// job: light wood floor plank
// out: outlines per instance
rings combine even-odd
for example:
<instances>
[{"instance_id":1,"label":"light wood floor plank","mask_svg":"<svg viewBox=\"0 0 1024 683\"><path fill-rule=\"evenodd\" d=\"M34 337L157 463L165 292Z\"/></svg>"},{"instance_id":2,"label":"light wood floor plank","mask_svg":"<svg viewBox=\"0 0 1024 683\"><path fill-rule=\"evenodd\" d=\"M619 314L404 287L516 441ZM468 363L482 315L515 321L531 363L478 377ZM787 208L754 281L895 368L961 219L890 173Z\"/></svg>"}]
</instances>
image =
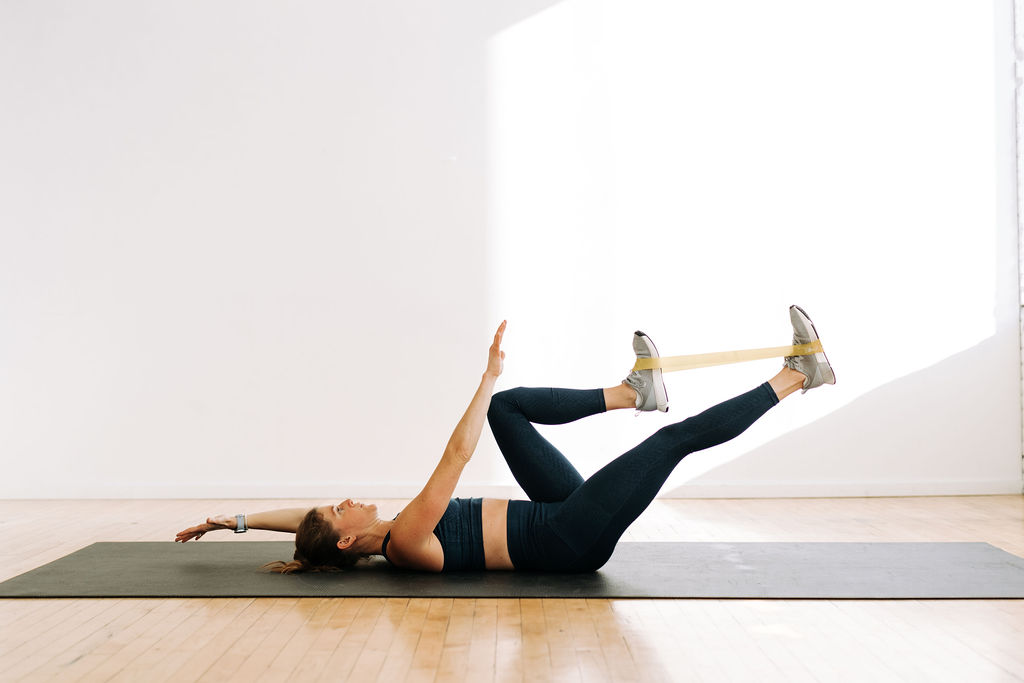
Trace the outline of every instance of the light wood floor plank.
<instances>
[{"instance_id":1,"label":"light wood floor plank","mask_svg":"<svg viewBox=\"0 0 1024 683\"><path fill-rule=\"evenodd\" d=\"M435 598L430 600L428 609L416 647L408 675L409 681L432 680L436 677L444 649L444 641L454 600L449 598Z\"/></svg>"},{"instance_id":2,"label":"light wood floor plank","mask_svg":"<svg viewBox=\"0 0 1024 683\"><path fill-rule=\"evenodd\" d=\"M252 652L236 665L224 663L232 673L228 676L218 675L213 671L222 665L220 659L216 667L212 667L203 675L211 680L251 683L265 676L267 680L284 680L288 674L271 669L271 665L294 635L301 630L309 618L311 604L315 603L315 599L301 598L278 600L246 635L255 642Z\"/></svg>"},{"instance_id":3,"label":"light wood floor plank","mask_svg":"<svg viewBox=\"0 0 1024 683\"><path fill-rule=\"evenodd\" d=\"M133 610L137 610L142 615L124 628L108 627L102 636L95 635L66 650L46 663L34 672L31 677L66 682L82 680L100 667L112 664L116 667L122 656L130 657L132 645L139 641L144 634L156 625L174 618L181 613L181 601L141 599L133 601Z\"/></svg>"},{"instance_id":4,"label":"light wood floor plank","mask_svg":"<svg viewBox=\"0 0 1024 683\"><path fill-rule=\"evenodd\" d=\"M385 609L386 600L377 598L368 598L360 600L354 617L332 652L316 680L325 681L346 680L351 677L351 673L378 619Z\"/></svg>"},{"instance_id":5,"label":"light wood floor plank","mask_svg":"<svg viewBox=\"0 0 1024 683\"><path fill-rule=\"evenodd\" d=\"M24 644L43 637L47 631L56 627L62 627L77 614L89 608L89 604L81 600L66 599L32 601L26 600L7 600L3 604L18 603L32 603L40 608L28 612L20 618L0 627L0 671L2 671L4 659L13 658L12 652L18 647Z\"/></svg>"},{"instance_id":6,"label":"light wood floor plank","mask_svg":"<svg viewBox=\"0 0 1024 683\"><path fill-rule=\"evenodd\" d=\"M613 611L617 616L628 649L635 668L634 673L639 681L672 681L676 667L676 649L671 647L667 635L666 623L657 608L656 601L640 600L617 600L612 603Z\"/></svg>"},{"instance_id":7,"label":"light wood floor plank","mask_svg":"<svg viewBox=\"0 0 1024 683\"><path fill-rule=\"evenodd\" d=\"M265 639L298 601L293 598L254 599L253 608L249 611L248 618L237 623L237 633L226 632L222 647L210 648L213 660L196 680L203 681L228 681L251 658L257 656Z\"/></svg>"},{"instance_id":8,"label":"light wood floor plank","mask_svg":"<svg viewBox=\"0 0 1024 683\"><path fill-rule=\"evenodd\" d=\"M497 607L496 641L495 656L495 680L504 683L512 683L516 681L522 681L524 677L523 666L522 646L523 640L522 628L521 605L518 599L499 600Z\"/></svg>"},{"instance_id":9,"label":"light wood floor plank","mask_svg":"<svg viewBox=\"0 0 1024 683\"><path fill-rule=\"evenodd\" d=\"M697 609L699 601L666 601L656 601L656 607L662 616L662 620L666 625L666 631L663 635L674 641L667 654L662 658L661 663L669 680L704 681L721 681L721 667L709 656L705 641L709 636L709 631L704 626Z\"/></svg>"},{"instance_id":10,"label":"light wood floor plank","mask_svg":"<svg viewBox=\"0 0 1024 683\"><path fill-rule=\"evenodd\" d=\"M387 659L387 655L396 636L408 607L409 599L405 598L391 598L385 600L381 611L358 654L350 674L351 680L376 680Z\"/></svg>"},{"instance_id":11,"label":"light wood floor plank","mask_svg":"<svg viewBox=\"0 0 1024 683\"><path fill-rule=\"evenodd\" d=\"M566 609L573 650L582 680L587 681L605 681L610 680L608 673L608 665L604 658L596 628L586 599L570 599L564 601Z\"/></svg>"},{"instance_id":12,"label":"light wood floor plank","mask_svg":"<svg viewBox=\"0 0 1024 683\"><path fill-rule=\"evenodd\" d=\"M297 606L299 627L288 635L284 644L267 666L265 672L257 672L257 680L287 680L298 665L302 662L305 655L310 649L316 636L320 634L333 610L336 601L326 598L305 598L300 600Z\"/></svg>"},{"instance_id":13,"label":"light wood floor plank","mask_svg":"<svg viewBox=\"0 0 1024 683\"><path fill-rule=\"evenodd\" d=\"M186 618L173 625L166 631L160 634L152 646L124 665L110 680L121 682L137 680L144 676L151 681L166 681L176 669L180 667L203 642L203 638L209 638L245 608L249 602L219 598L221 599L191 599L187 601L188 614Z\"/></svg>"},{"instance_id":14,"label":"light wood floor plank","mask_svg":"<svg viewBox=\"0 0 1024 683\"><path fill-rule=\"evenodd\" d=\"M494 681L496 676L495 663L497 644L497 624L498 614L497 609L498 599L478 599L466 602L471 605L473 610L470 636L469 651L466 658L465 681Z\"/></svg>"},{"instance_id":15,"label":"light wood floor plank","mask_svg":"<svg viewBox=\"0 0 1024 683\"><path fill-rule=\"evenodd\" d=\"M70 648L84 636L104 627L129 607L124 600L94 600L82 604L78 610L66 619L55 622L47 619L47 627L35 636L28 638L17 637L18 645L5 652L0 662L0 679L7 678L12 679L26 675L38 666L53 658L55 647L59 653L65 648Z\"/></svg>"},{"instance_id":16,"label":"light wood floor plank","mask_svg":"<svg viewBox=\"0 0 1024 683\"><path fill-rule=\"evenodd\" d=\"M618 681L641 680L637 671L637 664L634 660L627 644L627 638L631 628L623 606L617 606L615 602L602 600L587 600L604 659L607 665L610 677Z\"/></svg>"},{"instance_id":17,"label":"light wood floor plank","mask_svg":"<svg viewBox=\"0 0 1024 683\"><path fill-rule=\"evenodd\" d=\"M452 681L461 681L466 680L466 670L472 633L474 600L456 599L453 603L444 637L440 659L438 664L436 676L437 680Z\"/></svg>"},{"instance_id":18,"label":"light wood floor plank","mask_svg":"<svg viewBox=\"0 0 1024 683\"><path fill-rule=\"evenodd\" d=\"M378 674L377 680L390 682L405 680L412 665L414 654L416 650L430 606L430 600L425 598L415 598L408 601L395 635L387 652L385 660Z\"/></svg>"},{"instance_id":19,"label":"light wood floor plank","mask_svg":"<svg viewBox=\"0 0 1024 683\"><path fill-rule=\"evenodd\" d=\"M286 680L292 681L308 681L320 679L326 670L333 653L349 628L354 622L364 603L363 599L353 598L329 600L331 606L325 612L321 629L309 634L310 646Z\"/></svg>"},{"instance_id":20,"label":"light wood floor plank","mask_svg":"<svg viewBox=\"0 0 1024 683\"><path fill-rule=\"evenodd\" d=\"M178 639L174 648L167 657L145 673L155 681L198 680L214 663L238 641L253 622L268 608L270 600L244 599L228 604L209 619L189 626L199 626L193 633L186 629L186 639ZM119 680L131 681L130 678L119 676Z\"/></svg>"},{"instance_id":21,"label":"light wood floor plank","mask_svg":"<svg viewBox=\"0 0 1024 683\"><path fill-rule=\"evenodd\" d=\"M189 619L195 615L199 606L209 602L205 600L182 599L164 601L160 608L154 610L147 616L148 628L141 629L138 635L128 634L122 647L94 668L86 672L80 679L85 682L104 681L112 679L125 670L141 657L153 652L158 652L165 638Z\"/></svg>"},{"instance_id":22,"label":"light wood floor plank","mask_svg":"<svg viewBox=\"0 0 1024 683\"><path fill-rule=\"evenodd\" d=\"M539 599L520 599L520 609L522 636L522 653L523 669L526 680L553 680L551 659L548 642L548 635L543 610L543 601Z\"/></svg>"},{"instance_id":23,"label":"light wood floor plank","mask_svg":"<svg viewBox=\"0 0 1024 683\"><path fill-rule=\"evenodd\" d=\"M55 659L59 660L59 664L65 665L88 651L89 647L101 642L110 633L125 628L142 615L135 601L129 600L119 600L104 604L102 600L95 600L92 609L84 611L85 618L79 622L79 628L62 629L60 635L52 639L46 638L38 638L12 653L19 660L12 666L4 669L0 676L12 680L27 676L35 677L38 671Z\"/></svg>"},{"instance_id":24,"label":"light wood floor plank","mask_svg":"<svg viewBox=\"0 0 1024 683\"><path fill-rule=\"evenodd\" d=\"M564 600L548 598L543 598L541 602L541 607L544 617L544 627L553 677L558 680L573 681L581 680L569 623L569 617Z\"/></svg>"}]
</instances>

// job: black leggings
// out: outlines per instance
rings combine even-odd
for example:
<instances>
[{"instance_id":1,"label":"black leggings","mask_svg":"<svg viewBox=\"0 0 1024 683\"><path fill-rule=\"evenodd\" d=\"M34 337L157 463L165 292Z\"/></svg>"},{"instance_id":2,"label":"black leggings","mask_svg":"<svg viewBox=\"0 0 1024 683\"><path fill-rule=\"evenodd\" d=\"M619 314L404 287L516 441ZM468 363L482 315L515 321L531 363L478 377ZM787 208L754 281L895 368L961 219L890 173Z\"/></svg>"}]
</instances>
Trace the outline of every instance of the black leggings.
<instances>
[{"instance_id":1,"label":"black leggings","mask_svg":"<svg viewBox=\"0 0 1024 683\"><path fill-rule=\"evenodd\" d=\"M774 391L767 382L746 393L726 401L684 421L661 428L649 438L603 467L586 481L560 451L538 433L533 424L563 424L606 411L602 389L580 390L545 388L516 388L493 395L487 417L492 431L514 477L531 501L510 501L507 523L509 552L516 569L556 571L594 571L607 562L623 532L651 503L677 464L688 454L734 439L779 401Z\"/></svg>"}]
</instances>

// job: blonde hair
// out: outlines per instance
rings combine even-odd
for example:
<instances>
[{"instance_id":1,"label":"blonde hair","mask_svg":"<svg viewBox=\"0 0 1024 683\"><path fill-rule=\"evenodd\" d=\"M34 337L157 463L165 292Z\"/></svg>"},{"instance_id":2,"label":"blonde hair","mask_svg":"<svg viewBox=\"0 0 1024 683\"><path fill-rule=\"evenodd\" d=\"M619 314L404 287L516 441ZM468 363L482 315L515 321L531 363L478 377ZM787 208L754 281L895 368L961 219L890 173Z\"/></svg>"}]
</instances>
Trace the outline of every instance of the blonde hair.
<instances>
[{"instance_id":1,"label":"blonde hair","mask_svg":"<svg viewBox=\"0 0 1024 683\"><path fill-rule=\"evenodd\" d=\"M293 560L288 562L278 561L265 564L262 568L275 573L289 574L302 572L337 571L354 566L358 561L367 556L350 550L343 550L337 546L340 536L330 523L320 514L317 508L312 508L305 514L296 531L295 540L296 548Z\"/></svg>"}]
</instances>

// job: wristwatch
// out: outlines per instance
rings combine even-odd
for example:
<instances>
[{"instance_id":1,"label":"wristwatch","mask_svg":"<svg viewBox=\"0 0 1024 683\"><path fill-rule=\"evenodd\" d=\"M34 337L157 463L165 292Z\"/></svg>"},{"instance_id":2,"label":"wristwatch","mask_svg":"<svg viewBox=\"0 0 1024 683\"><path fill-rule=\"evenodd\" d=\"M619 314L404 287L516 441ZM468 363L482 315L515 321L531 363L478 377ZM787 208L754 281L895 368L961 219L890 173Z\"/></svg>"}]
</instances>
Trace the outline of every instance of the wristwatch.
<instances>
[{"instance_id":1,"label":"wristwatch","mask_svg":"<svg viewBox=\"0 0 1024 683\"><path fill-rule=\"evenodd\" d=\"M233 533L245 533L247 530L245 516L244 514L237 514L236 517L236 528Z\"/></svg>"}]
</instances>

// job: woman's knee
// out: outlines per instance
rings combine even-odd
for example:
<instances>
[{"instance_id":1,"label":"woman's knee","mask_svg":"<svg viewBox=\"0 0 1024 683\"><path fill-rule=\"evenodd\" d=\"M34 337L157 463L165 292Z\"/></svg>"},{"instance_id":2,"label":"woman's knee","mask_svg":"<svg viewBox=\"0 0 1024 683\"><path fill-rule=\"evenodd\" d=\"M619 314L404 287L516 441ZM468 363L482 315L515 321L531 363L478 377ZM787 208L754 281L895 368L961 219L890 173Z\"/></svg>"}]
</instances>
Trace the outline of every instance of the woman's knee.
<instances>
[{"instance_id":1,"label":"woman's knee","mask_svg":"<svg viewBox=\"0 0 1024 683\"><path fill-rule=\"evenodd\" d=\"M497 392L492 395L492 399L497 398L514 403L522 392L527 389L524 387L516 387L507 389Z\"/></svg>"},{"instance_id":2,"label":"woman's knee","mask_svg":"<svg viewBox=\"0 0 1024 683\"><path fill-rule=\"evenodd\" d=\"M694 451L698 435L692 427L685 421L668 425L661 428L649 439L653 442L677 455L681 452L685 454Z\"/></svg>"},{"instance_id":3,"label":"woman's knee","mask_svg":"<svg viewBox=\"0 0 1024 683\"><path fill-rule=\"evenodd\" d=\"M514 388L501 391L492 395L489 406L487 415L489 423L501 419L504 415L521 412L518 405L517 397L519 388Z\"/></svg>"}]
</instances>

